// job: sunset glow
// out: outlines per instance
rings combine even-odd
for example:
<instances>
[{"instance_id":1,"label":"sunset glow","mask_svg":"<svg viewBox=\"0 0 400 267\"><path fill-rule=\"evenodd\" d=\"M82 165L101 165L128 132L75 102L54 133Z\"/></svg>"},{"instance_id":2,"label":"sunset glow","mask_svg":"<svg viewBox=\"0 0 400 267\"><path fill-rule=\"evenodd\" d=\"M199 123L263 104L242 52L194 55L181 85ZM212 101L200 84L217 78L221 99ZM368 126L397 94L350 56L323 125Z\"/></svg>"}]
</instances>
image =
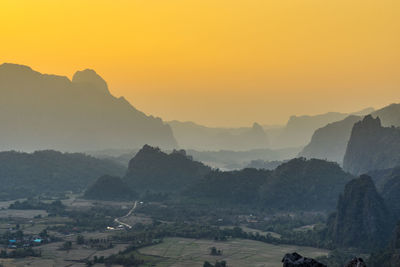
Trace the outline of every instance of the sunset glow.
<instances>
[{"instance_id":1,"label":"sunset glow","mask_svg":"<svg viewBox=\"0 0 400 267\"><path fill-rule=\"evenodd\" d=\"M166 120L190 120L207 125L230 126L248 125L254 121L266 124L282 124L293 114L315 114L330 111L350 112L370 106L379 107L400 100L400 0L333 0L329 1L309 0L129 0L97 1L3 0L0 4L0 63L9 62L27 65L38 71L71 77L77 70L92 68L108 82L111 92L116 96L124 96L138 109Z\"/></svg>"}]
</instances>

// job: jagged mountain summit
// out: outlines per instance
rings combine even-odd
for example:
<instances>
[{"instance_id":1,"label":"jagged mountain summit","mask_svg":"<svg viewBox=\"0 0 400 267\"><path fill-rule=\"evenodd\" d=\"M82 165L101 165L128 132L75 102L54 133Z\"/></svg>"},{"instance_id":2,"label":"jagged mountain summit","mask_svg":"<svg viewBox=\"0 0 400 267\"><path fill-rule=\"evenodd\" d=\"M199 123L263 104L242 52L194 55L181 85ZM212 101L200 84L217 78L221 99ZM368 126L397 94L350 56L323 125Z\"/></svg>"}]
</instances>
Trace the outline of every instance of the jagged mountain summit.
<instances>
[{"instance_id":1,"label":"jagged mountain summit","mask_svg":"<svg viewBox=\"0 0 400 267\"><path fill-rule=\"evenodd\" d=\"M171 149L177 145L170 126L164 123L161 119L148 116L136 109L123 97L117 98L111 95L106 82L93 70L78 71L71 80L64 76L42 74L33 70L27 66L5 63L0 66L0 121L1 125L0 138L0 150L20 150L31 151L46 148L67 151L80 151L97 150L113 148L140 147L147 143Z\"/></svg>"},{"instance_id":2,"label":"jagged mountain summit","mask_svg":"<svg viewBox=\"0 0 400 267\"><path fill-rule=\"evenodd\" d=\"M356 123L353 127L350 139L348 143L346 152L343 163L343 168L350 173L357 175L365 173L369 171L375 170L392 168L400 165L400 129L393 127L382 127L381 121L379 117L374 119L370 114L361 121Z\"/></svg>"},{"instance_id":3,"label":"jagged mountain summit","mask_svg":"<svg viewBox=\"0 0 400 267\"><path fill-rule=\"evenodd\" d=\"M140 193L147 191L158 192L163 192L167 193L172 192L177 192L183 189L189 185L202 178L211 171L211 168L199 162L195 161L182 150L175 150L169 154L163 152L158 148L145 145L130 161L124 180L132 189Z\"/></svg>"}]
</instances>

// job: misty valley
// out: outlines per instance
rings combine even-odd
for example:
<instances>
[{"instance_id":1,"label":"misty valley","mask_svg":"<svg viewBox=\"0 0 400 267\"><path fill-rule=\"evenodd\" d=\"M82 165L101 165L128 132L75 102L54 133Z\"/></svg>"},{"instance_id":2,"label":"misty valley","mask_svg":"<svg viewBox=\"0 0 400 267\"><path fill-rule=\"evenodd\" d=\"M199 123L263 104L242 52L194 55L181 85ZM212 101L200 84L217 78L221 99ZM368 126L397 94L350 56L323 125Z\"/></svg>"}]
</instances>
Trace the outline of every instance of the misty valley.
<instances>
[{"instance_id":1,"label":"misty valley","mask_svg":"<svg viewBox=\"0 0 400 267\"><path fill-rule=\"evenodd\" d=\"M26 66L6 63L0 66L0 266L194 266L215 267L256 266L343 267L381 267L400 266L400 104L391 104L379 109L368 108L350 113L330 112L318 115L291 116L285 125L266 125L255 123L248 127L208 127L193 122L167 121L145 114L134 107L123 97L116 98L110 93L107 83L93 70L77 71L71 80L63 76L42 74Z\"/></svg>"}]
</instances>

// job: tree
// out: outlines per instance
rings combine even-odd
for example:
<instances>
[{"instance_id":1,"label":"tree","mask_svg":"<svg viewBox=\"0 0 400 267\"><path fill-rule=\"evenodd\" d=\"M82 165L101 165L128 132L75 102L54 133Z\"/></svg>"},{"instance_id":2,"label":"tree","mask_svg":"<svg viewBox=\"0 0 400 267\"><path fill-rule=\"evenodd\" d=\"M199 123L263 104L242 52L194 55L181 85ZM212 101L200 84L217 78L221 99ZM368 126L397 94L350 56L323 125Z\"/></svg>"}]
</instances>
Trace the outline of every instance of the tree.
<instances>
[{"instance_id":1,"label":"tree","mask_svg":"<svg viewBox=\"0 0 400 267\"><path fill-rule=\"evenodd\" d=\"M215 267L224 267L228 266L226 265L226 261L219 261L221 262L217 261L215 265Z\"/></svg>"},{"instance_id":2,"label":"tree","mask_svg":"<svg viewBox=\"0 0 400 267\"><path fill-rule=\"evenodd\" d=\"M85 242L84 236L80 235L78 235L76 239L77 244L80 245L84 244Z\"/></svg>"},{"instance_id":3,"label":"tree","mask_svg":"<svg viewBox=\"0 0 400 267\"><path fill-rule=\"evenodd\" d=\"M62 249L65 250L70 250L72 247L72 242L71 241L67 241L62 245Z\"/></svg>"}]
</instances>

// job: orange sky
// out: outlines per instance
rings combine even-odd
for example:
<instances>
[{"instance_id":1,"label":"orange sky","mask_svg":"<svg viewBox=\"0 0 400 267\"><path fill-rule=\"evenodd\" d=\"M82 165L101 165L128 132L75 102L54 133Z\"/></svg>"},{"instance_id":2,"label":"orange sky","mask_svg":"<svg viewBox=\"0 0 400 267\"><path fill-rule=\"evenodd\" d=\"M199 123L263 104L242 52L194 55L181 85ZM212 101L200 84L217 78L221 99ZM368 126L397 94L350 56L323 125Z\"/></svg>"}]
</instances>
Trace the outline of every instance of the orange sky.
<instances>
[{"instance_id":1,"label":"orange sky","mask_svg":"<svg viewBox=\"0 0 400 267\"><path fill-rule=\"evenodd\" d=\"M72 76L77 69L92 68L106 79L113 94L117 96L125 96L134 106L148 114L159 116L166 120L191 120L202 124L228 126L248 125L254 121L267 124L284 123L290 114L314 114L329 111L351 111L370 106L378 107L394 102L400 102L400 0L164 0L46 0L1 0L0 5L0 62L10 62L28 65L41 72Z\"/></svg>"}]
</instances>

